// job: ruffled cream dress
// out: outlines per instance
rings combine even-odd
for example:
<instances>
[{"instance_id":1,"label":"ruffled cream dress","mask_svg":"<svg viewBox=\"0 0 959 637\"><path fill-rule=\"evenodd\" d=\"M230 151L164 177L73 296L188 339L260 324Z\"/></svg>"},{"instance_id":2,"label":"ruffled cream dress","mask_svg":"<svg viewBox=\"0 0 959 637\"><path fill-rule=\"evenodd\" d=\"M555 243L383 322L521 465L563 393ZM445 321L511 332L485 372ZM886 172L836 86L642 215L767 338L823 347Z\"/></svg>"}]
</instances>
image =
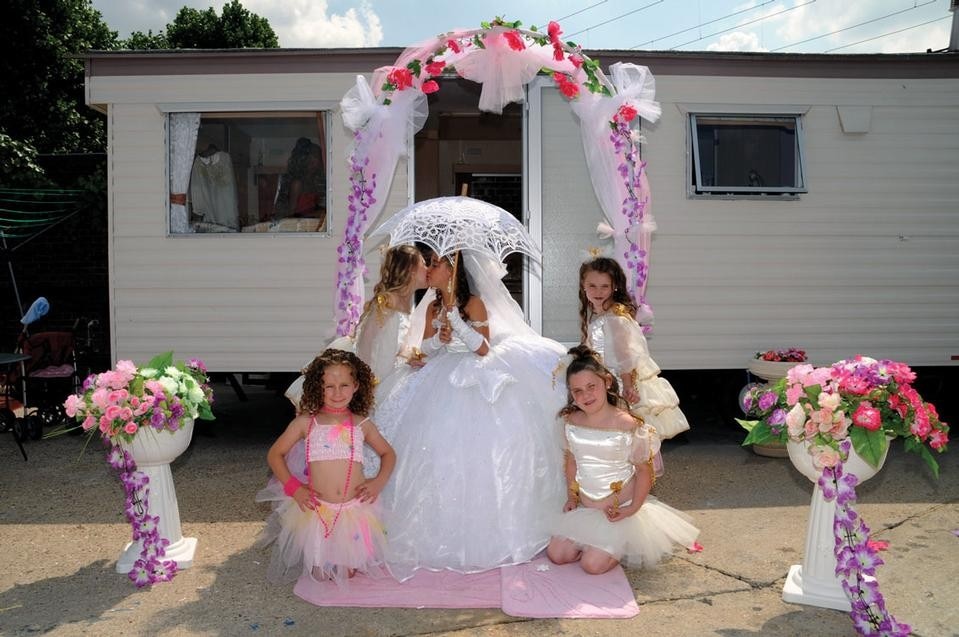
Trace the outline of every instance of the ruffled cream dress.
<instances>
[{"instance_id":1,"label":"ruffled cream dress","mask_svg":"<svg viewBox=\"0 0 959 637\"><path fill-rule=\"evenodd\" d=\"M632 377L634 386L640 397L639 402L629 407L631 411L641 416L646 423L653 426L661 439L671 438L691 428L679 405L679 398L669 382L659 376L660 368L650 356L648 346L640 326L622 305L616 303L605 313L592 316L588 324L586 344L602 356L603 362L621 382L624 374Z\"/></svg>"}]
</instances>

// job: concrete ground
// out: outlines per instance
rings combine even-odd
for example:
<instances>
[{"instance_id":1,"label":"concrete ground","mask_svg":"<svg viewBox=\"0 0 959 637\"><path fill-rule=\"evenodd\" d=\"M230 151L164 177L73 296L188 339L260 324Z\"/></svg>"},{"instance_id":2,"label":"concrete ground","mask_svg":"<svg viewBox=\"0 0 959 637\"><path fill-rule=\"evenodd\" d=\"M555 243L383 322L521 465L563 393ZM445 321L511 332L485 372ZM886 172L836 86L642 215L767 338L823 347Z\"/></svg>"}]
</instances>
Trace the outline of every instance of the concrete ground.
<instances>
[{"instance_id":1,"label":"concrete ground","mask_svg":"<svg viewBox=\"0 0 959 637\"><path fill-rule=\"evenodd\" d=\"M268 511L252 499L269 475L264 453L292 415L285 400L261 389L248 387L250 401L240 403L226 385L218 387L218 421L198 424L192 446L173 465L184 535L199 538L195 565L169 583L138 591L113 567L130 533L122 514L122 490L95 443L79 456L85 438L71 436L26 443L29 461L24 462L8 433L0 436L0 635L369 635L721 635L855 635L847 613L781 602L781 589L790 565L801 561L812 485L785 460L761 457L737 445L742 435L735 425L719 422L709 404L684 403L693 428L684 441L667 443L664 450L667 472L654 491L662 500L691 514L701 530L702 553L680 553L654 570L626 571L642 611L631 620L529 620L510 617L496 610L442 610L317 608L294 597L290 587L273 587L264 580L268 553L253 546ZM959 537L959 450L941 456L941 478L936 482L917 456L905 453L897 442L882 472L859 488L859 510L878 538L890 542L877 576L890 611L922 636L959 635Z\"/></svg>"}]
</instances>

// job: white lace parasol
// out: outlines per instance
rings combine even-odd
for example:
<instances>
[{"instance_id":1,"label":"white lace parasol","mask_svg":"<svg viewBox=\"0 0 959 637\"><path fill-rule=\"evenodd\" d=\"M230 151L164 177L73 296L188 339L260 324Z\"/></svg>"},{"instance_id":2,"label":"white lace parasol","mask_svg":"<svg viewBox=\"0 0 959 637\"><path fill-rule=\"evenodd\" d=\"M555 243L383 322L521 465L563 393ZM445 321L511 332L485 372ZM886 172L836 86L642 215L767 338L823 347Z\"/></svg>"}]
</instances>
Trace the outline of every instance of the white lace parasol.
<instances>
[{"instance_id":1,"label":"white lace parasol","mask_svg":"<svg viewBox=\"0 0 959 637\"><path fill-rule=\"evenodd\" d=\"M513 252L521 252L539 261L541 252L533 242L523 224L507 211L497 206L469 197L442 197L418 202L398 212L368 235L371 244L377 243L380 238L389 236L389 247L420 242L427 245L442 256L461 250L473 250L502 261L505 256Z\"/></svg>"}]
</instances>

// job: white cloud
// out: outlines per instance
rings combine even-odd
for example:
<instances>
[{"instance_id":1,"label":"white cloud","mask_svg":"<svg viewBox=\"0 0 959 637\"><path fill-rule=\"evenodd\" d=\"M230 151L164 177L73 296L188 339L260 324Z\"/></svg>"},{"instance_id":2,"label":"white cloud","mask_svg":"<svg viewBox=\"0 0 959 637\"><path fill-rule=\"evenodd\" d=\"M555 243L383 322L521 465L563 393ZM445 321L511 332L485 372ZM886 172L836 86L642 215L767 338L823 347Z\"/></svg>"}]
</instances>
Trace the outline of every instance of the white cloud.
<instances>
[{"instance_id":1,"label":"white cloud","mask_svg":"<svg viewBox=\"0 0 959 637\"><path fill-rule=\"evenodd\" d=\"M724 51L757 52L766 51L767 49L761 46L757 34L752 32L737 31L731 33L723 34L716 43L710 44L707 48L708 51Z\"/></svg>"},{"instance_id":2,"label":"white cloud","mask_svg":"<svg viewBox=\"0 0 959 637\"><path fill-rule=\"evenodd\" d=\"M279 39L282 47L288 48L331 47L378 47L383 39L383 28L379 17L366 2L361 2L358 7L348 9L341 14L329 13L327 0L288 0L281 3L274 0L247 0L244 4L249 10L268 19Z\"/></svg>"}]
</instances>

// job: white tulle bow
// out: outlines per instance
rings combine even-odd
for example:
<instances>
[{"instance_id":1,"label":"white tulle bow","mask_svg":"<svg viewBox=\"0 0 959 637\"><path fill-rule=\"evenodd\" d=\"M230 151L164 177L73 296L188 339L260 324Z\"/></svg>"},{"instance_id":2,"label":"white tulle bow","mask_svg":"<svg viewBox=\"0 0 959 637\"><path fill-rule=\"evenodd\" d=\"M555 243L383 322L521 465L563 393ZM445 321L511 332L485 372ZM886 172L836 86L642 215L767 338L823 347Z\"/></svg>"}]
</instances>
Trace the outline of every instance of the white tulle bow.
<instances>
[{"instance_id":1,"label":"white tulle bow","mask_svg":"<svg viewBox=\"0 0 959 637\"><path fill-rule=\"evenodd\" d=\"M616 94L613 98L617 109L625 103L629 103L636 109L639 116L651 123L657 121L661 114L661 107L655 100L655 79L646 66L619 62L610 66L610 79L616 89Z\"/></svg>"},{"instance_id":2,"label":"white tulle bow","mask_svg":"<svg viewBox=\"0 0 959 637\"><path fill-rule=\"evenodd\" d=\"M345 95L340 102L343 122L350 130L355 131L361 129L369 120L379 106L372 90L364 76L358 75L356 79L356 84Z\"/></svg>"}]
</instances>

